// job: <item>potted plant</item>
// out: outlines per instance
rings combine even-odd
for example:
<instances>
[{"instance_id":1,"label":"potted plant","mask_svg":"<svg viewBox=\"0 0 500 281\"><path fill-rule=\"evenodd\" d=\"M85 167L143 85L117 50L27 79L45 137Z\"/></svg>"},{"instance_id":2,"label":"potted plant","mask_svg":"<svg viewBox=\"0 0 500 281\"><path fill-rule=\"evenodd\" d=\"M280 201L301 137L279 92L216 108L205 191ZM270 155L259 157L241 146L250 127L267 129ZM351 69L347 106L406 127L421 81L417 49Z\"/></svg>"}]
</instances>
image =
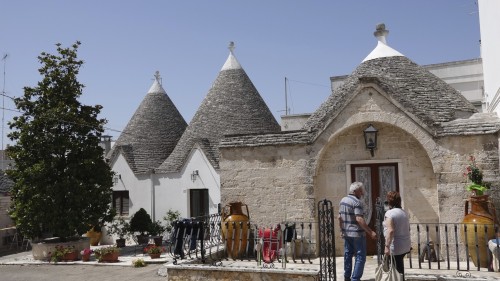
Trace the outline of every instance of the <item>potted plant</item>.
<instances>
[{"instance_id":1,"label":"potted plant","mask_svg":"<svg viewBox=\"0 0 500 281\"><path fill-rule=\"evenodd\" d=\"M86 248L81 251L80 252L80 253L82 257L82 261L84 261L85 262L90 260L90 257L93 252L93 250L89 248Z\"/></svg>"},{"instance_id":2,"label":"potted plant","mask_svg":"<svg viewBox=\"0 0 500 281\"><path fill-rule=\"evenodd\" d=\"M114 246L108 246L110 247L105 247L94 250L95 255L98 261L101 262L117 262L119 256L120 250L118 247Z\"/></svg>"},{"instance_id":3,"label":"potted plant","mask_svg":"<svg viewBox=\"0 0 500 281\"><path fill-rule=\"evenodd\" d=\"M174 211L171 209L169 209L166 214L163 218L166 222L165 231L169 233L173 230L173 222L179 219L180 217L180 212L178 211Z\"/></svg>"},{"instance_id":4,"label":"potted plant","mask_svg":"<svg viewBox=\"0 0 500 281\"><path fill-rule=\"evenodd\" d=\"M55 248L54 252L50 253L50 259L51 261L56 263L60 261L74 261L78 259L78 253L75 248L74 246L68 246L56 245Z\"/></svg>"},{"instance_id":5,"label":"potted plant","mask_svg":"<svg viewBox=\"0 0 500 281\"><path fill-rule=\"evenodd\" d=\"M113 221L109 228L109 233L117 236L116 243L117 247L125 247L125 243L130 233L130 223L123 218L121 217Z\"/></svg>"},{"instance_id":6,"label":"potted plant","mask_svg":"<svg viewBox=\"0 0 500 281\"><path fill-rule=\"evenodd\" d=\"M148 246L144 248L144 252L148 254L152 259L156 258L159 258L164 251L165 250L162 246L158 246L155 244L149 244Z\"/></svg>"},{"instance_id":7,"label":"potted plant","mask_svg":"<svg viewBox=\"0 0 500 281\"><path fill-rule=\"evenodd\" d=\"M155 245L160 246L162 245L163 233L164 233L166 228L162 225L160 221L154 221L156 222L152 222L148 231L151 236L153 236L153 237L155 244Z\"/></svg>"},{"instance_id":8,"label":"potted plant","mask_svg":"<svg viewBox=\"0 0 500 281\"><path fill-rule=\"evenodd\" d=\"M473 196L483 196L485 191L489 188L489 185L483 181L483 174L477 165L476 161L474 156L469 156L469 163L466 167L466 171L464 172L464 176L466 176L467 180L470 184L466 186L466 190L471 192Z\"/></svg>"},{"instance_id":9,"label":"potted plant","mask_svg":"<svg viewBox=\"0 0 500 281\"><path fill-rule=\"evenodd\" d=\"M462 221L463 225L461 229L461 233L463 241L468 247L469 254L473 262L476 266L487 267L488 261L488 255L487 242L495 236L494 226L495 222L495 213L494 206L489 200L489 196L483 193L489 188L489 185L483 181L483 174L477 164L474 156L470 156L464 174L467 178L468 185L466 186L466 190L471 192L470 197L466 199L465 204L464 217ZM473 230L475 226L479 226L477 232ZM469 213L469 203L471 208Z\"/></svg>"},{"instance_id":10,"label":"potted plant","mask_svg":"<svg viewBox=\"0 0 500 281\"><path fill-rule=\"evenodd\" d=\"M137 238L139 244L146 244L149 240L146 234L150 229L152 222L150 215L147 213L145 209L141 208L132 216L132 217L130 221L130 231L133 232L138 232Z\"/></svg>"}]
</instances>

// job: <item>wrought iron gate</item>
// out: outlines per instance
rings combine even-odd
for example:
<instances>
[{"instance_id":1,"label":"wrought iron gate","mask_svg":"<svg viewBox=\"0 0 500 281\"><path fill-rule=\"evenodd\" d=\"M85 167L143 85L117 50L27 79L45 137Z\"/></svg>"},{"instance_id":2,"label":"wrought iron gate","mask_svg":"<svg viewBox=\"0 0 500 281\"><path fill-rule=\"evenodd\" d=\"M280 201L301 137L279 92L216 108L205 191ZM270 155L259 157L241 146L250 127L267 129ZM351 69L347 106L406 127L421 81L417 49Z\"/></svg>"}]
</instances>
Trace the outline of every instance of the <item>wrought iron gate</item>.
<instances>
[{"instance_id":1,"label":"wrought iron gate","mask_svg":"<svg viewBox=\"0 0 500 281\"><path fill-rule=\"evenodd\" d=\"M383 224L385 213L384 202L382 202L381 198L377 196L376 201L376 222L375 229L377 236L377 260L378 264L382 264L382 259L384 254L385 242L383 231Z\"/></svg>"},{"instance_id":2,"label":"wrought iron gate","mask_svg":"<svg viewBox=\"0 0 500 281\"><path fill-rule=\"evenodd\" d=\"M320 249L319 253L320 261L320 267L319 280L324 281L336 280L336 268L335 249L334 212L332 202L325 199L318 202L319 237L319 245Z\"/></svg>"}]
</instances>

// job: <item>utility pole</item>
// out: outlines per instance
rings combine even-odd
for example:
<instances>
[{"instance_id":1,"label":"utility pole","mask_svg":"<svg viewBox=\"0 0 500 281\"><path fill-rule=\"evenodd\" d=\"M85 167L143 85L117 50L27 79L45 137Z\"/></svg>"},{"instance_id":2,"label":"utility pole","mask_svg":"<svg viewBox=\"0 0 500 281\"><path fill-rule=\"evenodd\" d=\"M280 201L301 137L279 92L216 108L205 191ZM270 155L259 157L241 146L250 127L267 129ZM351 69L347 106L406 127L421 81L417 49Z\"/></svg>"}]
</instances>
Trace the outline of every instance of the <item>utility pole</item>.
<instances>
[{"instance_id":1,"label":"utility pole","mask_svg":"<svg viewBox=\"0 0 500 281\"><path fill-rule=\"evenodd\" d=\"M1 134L2 158L1 170L5 170L5 161L6 161L4 145L4 137L5 117L5 98L6 94L5 90L6 80L6 61L8 56L9 55L5 54L2 59L3 63L4 63L3 72L3 79L2 100L2 123Z\"/></svg>"},{"instance_id":2,"label":"utility pole","mask_svg":"<svg viewBox=\"0 0 500 281\"><path fill-rule=\"evenodd\" d=\"M288 111L289 111L288 107L287 96L288 96L287 91L287 77L285 77L285 115L288 115Z\"/></svg>"}]
</instances>

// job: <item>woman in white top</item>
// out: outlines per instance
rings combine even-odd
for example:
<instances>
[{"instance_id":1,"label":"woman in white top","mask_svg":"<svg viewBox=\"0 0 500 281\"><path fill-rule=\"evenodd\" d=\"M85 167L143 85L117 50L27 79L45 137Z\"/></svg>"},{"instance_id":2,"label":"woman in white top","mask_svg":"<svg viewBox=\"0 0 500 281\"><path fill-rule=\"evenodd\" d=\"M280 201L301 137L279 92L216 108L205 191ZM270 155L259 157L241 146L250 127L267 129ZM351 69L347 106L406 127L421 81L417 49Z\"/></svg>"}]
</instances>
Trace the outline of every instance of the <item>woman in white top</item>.
<instances>
[{"instance_id":1,"label":"woman in white top","mask_svg":"<svg viewBox=\"0 0 500 281\"><path fill-rule=\"evenodd\" d=\"M401 198L399 193L395 191L390 191L387 195L387 203L390 209L385 213L384 224L385 247L384 251L385 255L393 255L395 259L397 269L403 276L404 281L404 256L411 250L411 244L409 220L405 211L401 209Z\"/></svg>"}]
</instances>

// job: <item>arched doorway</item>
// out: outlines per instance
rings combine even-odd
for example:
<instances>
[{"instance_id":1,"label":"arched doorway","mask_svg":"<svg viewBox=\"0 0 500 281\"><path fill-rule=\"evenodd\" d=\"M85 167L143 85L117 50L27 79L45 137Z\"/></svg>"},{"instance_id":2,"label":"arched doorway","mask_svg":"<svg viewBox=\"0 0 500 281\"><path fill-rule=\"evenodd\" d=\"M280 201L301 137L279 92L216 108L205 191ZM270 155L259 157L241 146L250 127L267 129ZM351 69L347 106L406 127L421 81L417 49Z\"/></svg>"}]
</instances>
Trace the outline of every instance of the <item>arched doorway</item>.
<instances>
[{"instance_id":1,"label":"arched doorway","mask_svg":"<svg viewBox=\"0 0 500 281\"><path fill-rule=\"evenodd\" d=\"M351 164L351 182L358 181L363 183L366 191L364 199L365 207L365 219L371 229L375 230L376 210L376 198L379 197L383 200L385 200L385 195L390 191L399 191L399 181L398 162L389 162L387 163L369 163ZM367 254L371 255L376 254L376 241L367 238Z\"/></svg>"}]
</instances>

